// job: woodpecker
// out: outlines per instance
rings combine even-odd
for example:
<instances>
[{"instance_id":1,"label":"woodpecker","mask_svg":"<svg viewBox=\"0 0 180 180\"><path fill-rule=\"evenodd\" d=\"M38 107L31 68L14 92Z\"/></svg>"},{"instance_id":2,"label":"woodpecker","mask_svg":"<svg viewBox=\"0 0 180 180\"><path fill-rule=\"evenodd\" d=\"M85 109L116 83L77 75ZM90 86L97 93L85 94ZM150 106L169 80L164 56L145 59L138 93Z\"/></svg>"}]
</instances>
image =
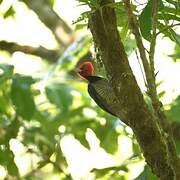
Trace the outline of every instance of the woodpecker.
<instances>
[{"instance_id":1,"label":"woodpecker","mask_svg":"<svg viewBox=\"0 0 180 180\"><path fill-rule=\"evenodd\" d=\"M105 111L109 113L114 116L116 116L118 117L117 113L115 111L118 102L111 85L107 79L98 76L94 76L93 74L94 72L94 68L92 64L92 63L87 61L87 62L82 63L79 67L78 70L79 75L87 80L88 80L88 92L91 97L96 103L99 107L100 107Z\"/></svg>"}]
</instances>

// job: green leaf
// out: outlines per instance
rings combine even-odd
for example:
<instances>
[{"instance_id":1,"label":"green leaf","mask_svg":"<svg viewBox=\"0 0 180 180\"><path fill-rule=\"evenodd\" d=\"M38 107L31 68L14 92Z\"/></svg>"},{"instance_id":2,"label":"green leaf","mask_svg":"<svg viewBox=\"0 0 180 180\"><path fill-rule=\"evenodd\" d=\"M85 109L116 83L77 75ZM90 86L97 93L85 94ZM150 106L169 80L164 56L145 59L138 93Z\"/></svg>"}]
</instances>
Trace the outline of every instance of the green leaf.
<instances>
[{"instance_id":1,"label":"green leaf","mask_svg":"<svg viewBox=\"0 0 180 180\"><path fill-rule=\"evenodd\" d=\"M180 46L180 35L177 34L172 28L167 25L165 25L159 22L158 24L158 28L162 34L163 33L166 37L170 37L169 38Z\"/></svg>"},{"instance_id":2,"label":"green leaf","mask_svg":"<svg viewBox=\"0 0 180 180\"><path fill-rule=\"evenodd\" d=\"M177 8L170 7L168 6L164 6L163 11L167 13L172 14L179 16L180 14L180 13Z\"/></svg>"},{"instance_id":3,"label":"green leaf","mask_svg":"<svg viewBox=\"0 0 180 180\"><path fill-rule=\"evenodd\" d=\"M86 131L82 131L78 130L79 131L73 134L76 139L79 140L79 141L85 148L90 149L89 143L88 143L86 139L85 134Z\"/></svg>"},{"instance_id":4,"label":"green leaf","mask_svg":"<svg viewBox=\"0 0 180 180\"><path fill-rule=\"evenodd\" d=\"M78 3L82 3L79 5L87 5L92 9L97 9L99 6L98 0L77 0L80 2Z\"/></svg>"},{"instance_id":5,"label":"green leaf","mask_svg":"<svg viewBox=\"0 0 180 180\"><path fill-rule=\"evenodd\" d=\"M114 130L116 129L108 129L110 130L106 132L107 134L104 138L103 142L102 140L101 143L102 148L104 148L107 152L112 154L116 152L118 148L118 136L119 134ZM108 143L111 142L111 144Z\"/></svg>"},{"instance_id":6,"label":"green leaf","mask_svg":"<svg viewBox=\"0 0 180 180\"><path fill-rule=\"evenodd\" d=\"M167 112L167 116L168 115L170 119L177 121L180 121L180 117L179 119L180 115L180 94L173 103L170 110Z\"/></svg>"},{"instance_id":7,"label":"green leaf","mask_svg":"<svg viewBox=\"0 0 180 180\"><path fill-rule=\"evenodd\" d=\"M53 6L55 2L55 0L48 0L51 6Z\"/></svg>"},{"instance_id":8,"label":"green leaf","mask_svg":"<svg viewBox=\"0 0 180 180\"><path fill-rule=\"evenodd\" d=\"M76 23L75 30L80 30L86 27L87 27L87 23L78 23L77 25Z\"/></svg>"},{"instance_id":9,"label":"green leaf","mask_svg":"<svg viewBox=\"0 0 180 180\"><path fill-rule=\"evenodd\" d=\"M135 155L140 155L141 154L141 150L139 145L136 140L134 140L132 146L133 144L133 151Z\"/></svg>"},{"instance_id":10,"label":"green leaf","mask_svg":"<svg viewBox=\"0 0 180 180\"><path fill-rule=\"evenodd\" d=\"M107 121L106 125L103 126L96 122L96 123L89 125L89 129L90 128L93 130L100 141L100 143L101 147L105 149L108 153L114 154L117 151L118 147L118 138L119 134L116 132L115 127L115 122L116 122L113 117L112 121L111 119L110 121L110 117ZM108 143L111 142L111 145Z\"/></svg>"},{"instance_id":11,"label":"green leaf","mask_svg":"<svg viewBox=\"0 0 180 180\"><path fill-rule=\"evenodd\" d=\"M28 76L24 76L17 74L13 77L13 81L11 87L11 95L12 101L15 107L17 114L23 118L27 120L29 120L32 118L35 111L35 107L34 98L31 91L31 85L35 82L32 77Z\"/></svg>"},{"instance_id":12,"label":"green leaf","mask_svg":"<svg viewBox=\"0 0 180 180\"><path fill-rule=\"evenodd\" d=\"M180 140L177 140L175 141L176 145L176 149L178 154L180 154Z\"/></svg>"},{"instance_id":13,"label":"green leaf","mask_svg":"<svg viewBox=\"0 0 180 180\"><path fill-rule=\"evenodd\" d=\"M61 108L61 112L63 113L66 113L69 109L72 104L72 100L73 100L71 93L71 89L72 90L69 85L63 84L54 84L45 88L47 97L51 103L56 105L60 110Z\"/></svg>"},{"instance_id":14,"label":"green leaf","mask_svg":"<svg viewBox=\"0 0 180 180\"><path fill-rule=\"evenodd\" d=\"M110 167L99 169L95 168L90 171L93 172L96 174L96 178L98 178L102 177L111 172L111 177L113 173L114 174L118 174L116 173L121 170L121 171L128 172L128 170L126 166L124 165L120 166L116 166Z\"/></svg>"},{"instance_id":15,"label":"green leaf","mask_svg":"<svg viewBox=\"0 0 180 180\"><path fill-rule=\"evenodd\" d=\"M90 12L91 11L87 11L82 13L81 14L77 19L72 22L72 24L77 24L81 22L86 22L89 16Z\"/></svg>"},{"instance_id":16,"label":"green leaf","mask_svg":"<svg viewBox=\"0 0 180 180\"><path fill-rule=\"evenodd\" d=\"M162 91L158 93L158 97L159 99L163 98L166 93L165 91Z\"/></svg>"},{"instance_id":17,"label":"green leaf","mask_svg":"<svg viewBox=\"0 0 180 180\"><path fill-rule=\"evenodd\" d=\"M117 24L119 27L123 27L127 25L128 23L128 22L127 18L128 20L127 16L124 6L122 2L118 3L116 3L115 9L117 20Z\"/></svg>"},{"instance_id":18,"label":"green leaf","mask_svg":"<svg viewBox=\"0 0 180 180\"><path fill-rule=\"evenodd\" d=\"M152 25L152 0L148 1L148 2L146 6L143 10L139 17L139 22L141 33L144 38L149 41L150 40Z\"/></svg>"},{"instance_id":19,"label":"green leaf","mask_svg":"<svg viewBox=\"0 0 180 180\"><path fill-rule=\"evenodd\" d=\"M1 83L8 79L12 77L14 69L14 66L6 64L0 64L0 71L1 69L0 78L0 84L3 84Z\"/></svg>"},{"instance_id":20,"label":"green leaf","mask_svg":"<svg viewBox=\"0 0 180 180\"><path fill-rule=\"evenodd\" d=\"M179 2L176 0L167 0L165 1L173 5L177 8L179 7Z\"/></svg>"},{"instance_id":21,"label":"green leaf","mask_svg":"<svg viewBox=\"0 0 180 180\"><path fill-rule=\"evenodd\" d=\"M14 155L11 150L10 152L9 150L8 155L6 155L7 161L8 161L7 168L8 172L10 175L18 177L19 175L18 167L16 165L14 161Z\"/></svg>"},{"instance_id":22,"label":"green leaf","mask_svg":"<svg viewBox=\"0 0 180 180\"><path fill-rule=\"evenodd\" d=\"M10 16L14 16L15 12L14 8L12 7L14 6L10 6L8 10L7 10L3 16L5 19L9 17Z\"/></svg>"},{"instance_id":23,"label":"green leaf","mask_svg":"<svg viewBox=\"0 0 180 180\"><path fill-rule=\"evenodd\" d=\"M175 51L174 54L167 55L172 58L174 62L178 61L179 63L180 59L180 46L177 44L176 43L174 50Z\"/></svg>"},{"instance_id":24,"label":"green leaf","mask_svg":"<svg viewBox=\"0 0 180 180\"><path fill-rule=\"evenodd\" d=\"M149 0L146 6L141 13L139 17L139 20L140 30L143 37L144 38L149 41L150 41L151 36L152 24L152 0ZM161 11L164 7L163 3L162 2L161 0L160 2L158 11Z\"/></svg>"},{"instance_id":25,"label":"green leaf","mask_svg":"<svg viewBox=\"0 0 180 180\"><path fill-rule=\"evenodd\" d=\"M157 176L154 175L149 167L149 166L146 165L143 172L134 180L158 180Z\"/></svg>"},{"instance_id":26,"label":"green leaf","mask_svg":"<svg viewBox=\"0 0 180 180\"><path fill-rule=\"evenodd\" d=\"M8 144L6 148L6 146L4 146L4 149L1 149L0 147L0 164L4 166L7 170L9 175L14 176L18 178L19 176L19 172L17 167L14 161L14 155L11 150L10 151Z\"/></svg>"},{"instance_id":27,"label":"green leaf","mask_svg":"<svg viewBox=\"0 0 180 180\"><path fill-rule=\"evenodd\" d=\"M180 21L180 17L179 17L175 14L169 14L165 12L164 14L159 14L158 17L160 19L164 20L164 19L168 21L169 20L171 20Z\"/></svg>"}]
</instances>

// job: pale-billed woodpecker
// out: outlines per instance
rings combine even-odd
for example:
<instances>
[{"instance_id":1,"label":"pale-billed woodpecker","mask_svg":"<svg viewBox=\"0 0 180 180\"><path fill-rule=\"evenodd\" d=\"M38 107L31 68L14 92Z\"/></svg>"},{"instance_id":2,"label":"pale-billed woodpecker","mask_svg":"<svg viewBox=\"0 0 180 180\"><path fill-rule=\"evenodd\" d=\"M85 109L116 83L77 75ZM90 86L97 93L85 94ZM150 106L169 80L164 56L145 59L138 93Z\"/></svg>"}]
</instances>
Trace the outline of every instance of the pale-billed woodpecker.
<instances>
[{"instance_id":1,"label":"pale-billed woodpecker","mask_svg":"<svg viewBox=\"0 0 180 180\"><path fill-rule=\"evenodd\" d=\"M115 111L116 108L117 110L117 107L115 107L117 103L117 99L112 88L112 87L107 79L97 76L93 76L94 68L91 62L84 62L79 66L78 71L79 75L84 78L88 80L89 84L88 85L88 90L89 94L94 101L95 101L97 105L107 112L115 116L118 116Z\"/></svg>"}]
</instances>

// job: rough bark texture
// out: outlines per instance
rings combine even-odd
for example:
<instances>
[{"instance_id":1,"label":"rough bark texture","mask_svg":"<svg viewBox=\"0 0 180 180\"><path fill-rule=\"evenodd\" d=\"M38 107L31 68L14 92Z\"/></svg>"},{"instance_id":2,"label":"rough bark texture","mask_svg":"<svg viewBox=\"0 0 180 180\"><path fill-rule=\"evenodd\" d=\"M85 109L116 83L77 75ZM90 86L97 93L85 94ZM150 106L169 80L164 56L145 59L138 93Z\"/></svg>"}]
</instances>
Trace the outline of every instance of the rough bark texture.
<instances>
[{"instance_id":1,"label":"rough bark texture","mask_svg":"<svg viewBox=\"0 0 180 180\"><path fill-rule=\"evenodd\" d=\"M103 7L92 12L89 18L89 26L93 36L95 44L99 48L101 56L110 80L112 84L115 93L120 102L119 107L123 107L123 109L119 108L116 109L121 119L121 114L125 114L126 118L122 119L124 122L132 128L141 147L141 149L148 164L152 169L155 174L161 179L166 180L170 180L175 178L174 172L170 164L171 157L169 156L166 139L163 134L157 122L158 120L148 109L146 104L144 101L143 96L138 86L134 76L129 65L127 57L122 43L117 30L116 18L115 13L113 8L106 6L106 3L113 3L113 0L103 0L101 6ZM177 175L175 179L178 179Z\"/></svg>"}]
</instances>

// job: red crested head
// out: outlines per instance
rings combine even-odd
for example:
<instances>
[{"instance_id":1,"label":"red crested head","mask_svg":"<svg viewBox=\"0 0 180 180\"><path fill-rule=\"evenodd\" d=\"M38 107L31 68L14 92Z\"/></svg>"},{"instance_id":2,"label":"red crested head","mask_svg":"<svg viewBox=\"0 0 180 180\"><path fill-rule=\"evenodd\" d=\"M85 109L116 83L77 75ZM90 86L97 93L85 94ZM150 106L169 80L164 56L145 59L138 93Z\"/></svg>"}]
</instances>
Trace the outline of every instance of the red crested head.
<instances>
[{"instance_id":1,"label":"red crested head","mask_svg":"<svg viewBox=\"0 0 180 180\"><path fill-rule=\"evenodd\" d=\"M86 78L93 75L94 69L93 65L92 64L92 63L87 61L87 62L82 63L79 67L78 70L79 75L84 78Z\"/></svg>"}]
</instances>

